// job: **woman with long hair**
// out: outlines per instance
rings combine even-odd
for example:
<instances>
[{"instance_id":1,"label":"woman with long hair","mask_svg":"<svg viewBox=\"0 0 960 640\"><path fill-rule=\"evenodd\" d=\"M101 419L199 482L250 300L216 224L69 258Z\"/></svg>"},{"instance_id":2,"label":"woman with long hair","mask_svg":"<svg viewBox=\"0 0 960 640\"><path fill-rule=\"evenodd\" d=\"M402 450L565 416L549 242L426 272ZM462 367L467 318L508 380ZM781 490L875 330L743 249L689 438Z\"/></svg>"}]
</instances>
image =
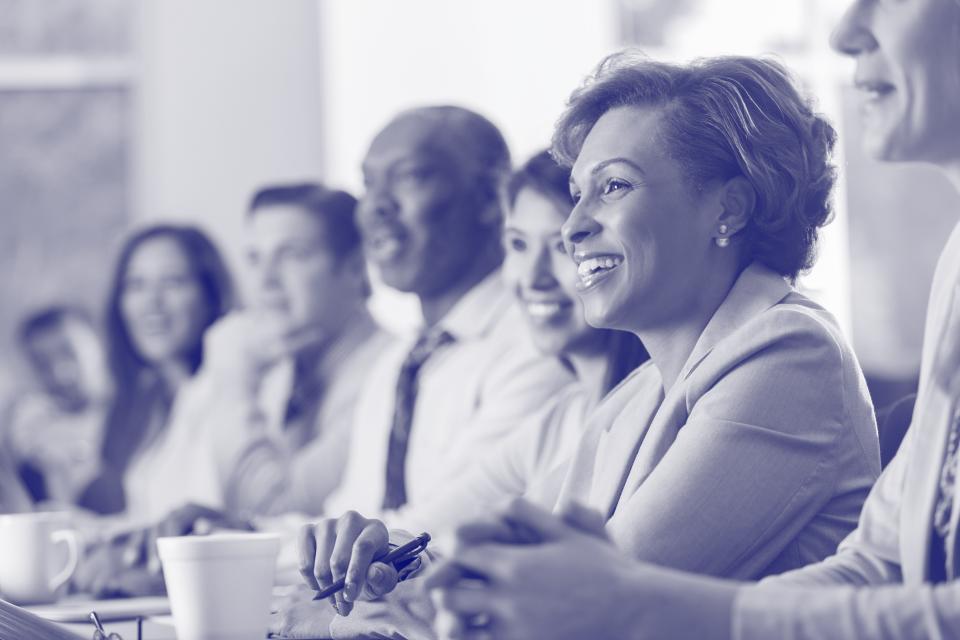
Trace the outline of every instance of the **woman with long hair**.
<instances>
[{"instance_id":1,"label":"woman with long hair","mask_svg":"<svg viewBox=\"0 0 960 640\"><path fill-rule=\"evenodd\" d=\"M144 454L163 432L177 391L198 369L203 359L203 332L230 308L233 296L230 278L219 252L205 233L191 226L159 225L141 230L128 238L118 256L108 299L106 315L106 334L109 366L116 385L115 397L109 411L103 437L101 473L88 487L79 501L80 505L102 514L135 511L137 485L150 480L137 474L137 467L144 462Z\"/></svg>"}]
</instances>

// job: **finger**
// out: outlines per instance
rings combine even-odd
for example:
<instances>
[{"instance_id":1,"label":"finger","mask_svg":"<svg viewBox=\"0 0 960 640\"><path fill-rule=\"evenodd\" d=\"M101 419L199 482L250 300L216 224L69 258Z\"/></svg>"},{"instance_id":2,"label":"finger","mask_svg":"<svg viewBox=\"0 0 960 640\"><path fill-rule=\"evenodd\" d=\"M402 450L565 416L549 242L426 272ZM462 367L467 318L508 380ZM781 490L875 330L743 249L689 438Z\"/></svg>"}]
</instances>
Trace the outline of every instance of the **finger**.
<instances>
[{"instance_id":1,"label":"finger","mask_svg":"<svg viewBox=\"0 0 960 640\"><path fill-rule=\"evenodd\" d=\"M145 530L141 529L131 533L123 544L123 548L121 554L121 563L123 567L128 568L136 566L144 559L143 554L145 542Z\"/></svg>"},{"instance_id":2,"label":"finger","mask_svg":"<svg viewBox=\"0 0 960 640\"><path fill-rule=\"evenodd\" d=\"M605 539L609 539L605 527L605 520L603 516L599 511L586 507L578 502L571 500L561 504L559 511L560 517L564 523L581 531Z\"/></svg>"},{"instance_id":3,"label":"finger","mask_svg":"<svg viewBox=\"0 0 960 640\"><path fill-rule=\"evenodd\" d=\"M493 609L491 592L482 582L473 580L457 582L446 588L437 590L435 601L443 609L454 612L460 616L474 616L488 612Z\"/></svg>"},{"instance_id":4,"label":"finger","mask_svg":"<svg viewBox=\"0 0 960 640\"><path fill-rule=\"evenodd\" d=\"M380 562L374 562L370 566L367 572L366 582L367 588L365 594L370 598L375 598L380 597L392 591L396 586L399 580L399 575L396 569L392 566L388 564Z\"/></svg>"},{"instance_id":5,"label":"finger","mask_svg":"<svg viewBox=\"0 0 960 640\"><path fill-rule=\"evenodd\" d=\"M526 534L535 537L540 541L558 540L570 536L571 528L562 520L550 512L522 498L511 500L502 517L510 524Z\"/></svg>"},{"instance_id":6,"label":"finger","mask_svg":"<svg viewBox=\"0 0 960 640\"><path fill-rule=\"evenodd\" d=\"M157 533L155 529L152 528L147 531L145 538L145 564L148 575L156 576L160 574L162 568L156 543Z\"/></svg>"},{"instance_id":7,"label":"finger","mask_svg":"<svg viewBox=\"0 0 960 640\"><path fill-rule=\"evenodd\" d=\"M433 565L424 578L423 583L423 588L427 590L440 589L448 587L456 582L465 578L465 568L454 559L445 559ZM470 578L482 578L482 576L473 571L470 571Z\"/></svg>"},{"instance_id":8,"label":"finger","mask_svg":"<svg viewBox=\"0 0 960 640\"><path fill-rule=\"evenodd\" d=\"M314 578L320 589L326 588L334 582L330 562L337 536L336 532L337 520L327 519L314 526L314 534L316 546L314 565ZM331 595L327 600L338 614L340 613L339 602L335 595Z\"/></svg>"},{"instance_id":9,"label":"finger","mask_svg":"<svg viewBox=\"0 0 960 640\"><path fill-rule=\"evenodd\" d=\"M316 561L317 551L316 540L314 532L315 528L313 524L304 524L300 529L298 533L297 543L298 555L298 567L301 575L309 587L316 591L320 591L321 587L317 580L314 570Z\"/></svg>"},{"instance_id":10,"label":"finger","mask_svg":"<svg viewBox=\"0 0 960 640\"><path fill-rule=\"evenodd\" d=\"M523 558L531 552L528 546L510 546L493 543L485 543L459 549L449 560L458 566L459 570L467 575L468 579L484 581L496 585L510 584L517 574L517 567L523 564Z\"/></svg>"},{"instance_id":11,"label":"finger","mask_svg":"<svg viewBox=\"0 0 960 640\"><path fill-rule=\"evenodd\" d=\"M459 526L455 529L455 548L483 543L496 542L503 544L514 544L519 542L516 536L517 531L504 519L496 519L470 522Z\"/></svg>"},{"instance_id":12,"label":"finger","mask_svg":"<svg viewBox=\"0 0 960 640\"><path fill-rule=\"evenodd\" d=\"M330 573L334 582L347 577L347 571L351 564L355 543L363 531L367 520L355 512L349 510L337 520L334 531L334 540L329 558ZM341 603L349 603L352 599L347 600L345 592L341 591L337 594L338 610L342 610ZM358 577L362 580L365 575L367 566L363 566L363 573Z\"/></svg>"},{"instance_id":13,"label":"finger","mask_svg":"<svg viewBox=\"0 0 960 640\"><path fill-rule=\"evenodd\" d=\"M345 576L346 580L344 596L347 601L354 601L363 591L366 584L366 578L374 556L386 552L388 545L388 533L384 524L378 521L373 521L364 526L353 543Z\"/></svg>"}]
</instances>

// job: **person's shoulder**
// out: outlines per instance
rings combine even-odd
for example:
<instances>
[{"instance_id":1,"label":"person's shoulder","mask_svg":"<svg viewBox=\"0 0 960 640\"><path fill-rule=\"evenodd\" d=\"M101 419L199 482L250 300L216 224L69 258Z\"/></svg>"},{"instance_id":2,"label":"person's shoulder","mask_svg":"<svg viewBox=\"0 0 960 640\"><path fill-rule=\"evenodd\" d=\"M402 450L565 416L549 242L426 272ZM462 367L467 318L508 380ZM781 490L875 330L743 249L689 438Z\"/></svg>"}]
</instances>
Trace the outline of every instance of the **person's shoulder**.
<instances>
[{"instance_id":1,"label":"person's shoulder","mask_svg":"<svg viewBox=\"0 0 960 640\"><path fill-rule=\"evenodd\" d=\"M837 320L827 309L803 294L793 291L775 304L751 318L735 331L728 342L750 351L772 347L808 349L819 347L840 358L846 358L852 350Z\"/></svg>"}]
</instances>

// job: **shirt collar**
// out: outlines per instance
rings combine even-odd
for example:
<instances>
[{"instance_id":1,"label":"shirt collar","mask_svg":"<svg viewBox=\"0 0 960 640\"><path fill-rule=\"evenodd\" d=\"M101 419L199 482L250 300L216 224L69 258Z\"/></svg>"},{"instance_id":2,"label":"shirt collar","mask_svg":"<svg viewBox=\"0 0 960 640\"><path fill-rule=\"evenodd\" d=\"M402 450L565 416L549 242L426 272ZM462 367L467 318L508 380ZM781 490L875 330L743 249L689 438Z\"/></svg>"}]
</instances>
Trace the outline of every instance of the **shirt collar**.
<instances>
[{"instance_id":1,"label":"shirt collar","mask_svg":"<svg viewBox=\"0 0 960 640\"><path fill-rule=\"evenodd\" d=\"M511 303L512 298L502 279L501 269L497 268L466 293L459 300L436 325L437 330L447 331L456 341L480 338L487 334L503 315Z\"/></svg>"},{"instance_id":2,"label":"shirt collar","mask_svg":"<svg viewBox=\"0 0 960 640\"><path fill-rule=\"evenodd\" d=\"M751 318L775 305L794 290L783 277L760 263L754 262L741 273L728 294L708 323L693 349L681 372L680 379L687 377L711 351L716 344L742 326Z\"/></svg>"}]
</instances>

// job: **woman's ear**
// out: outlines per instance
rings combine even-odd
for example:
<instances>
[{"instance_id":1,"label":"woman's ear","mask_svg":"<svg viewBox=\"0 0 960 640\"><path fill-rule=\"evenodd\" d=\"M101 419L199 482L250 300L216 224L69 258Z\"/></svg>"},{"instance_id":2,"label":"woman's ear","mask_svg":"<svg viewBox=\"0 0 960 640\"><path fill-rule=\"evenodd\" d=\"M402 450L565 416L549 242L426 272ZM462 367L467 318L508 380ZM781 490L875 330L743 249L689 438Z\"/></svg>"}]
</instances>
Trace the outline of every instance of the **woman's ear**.
<instances>
[{"instance_id":1,"label":"woman's ear","mask_svg":"<svg viewBox=\"0 0 960 640\"><path fill-rule=\"evenodd\" d=\"M720 198L721 212L716 221L717 229L715 233L716 239L724 238L729 239L744 228L752 217L756 206L757 194L750 182L744 176L736 176L721 186ZM725 232L720 232L721 226Z\"/></svg>"}]
</instances>

